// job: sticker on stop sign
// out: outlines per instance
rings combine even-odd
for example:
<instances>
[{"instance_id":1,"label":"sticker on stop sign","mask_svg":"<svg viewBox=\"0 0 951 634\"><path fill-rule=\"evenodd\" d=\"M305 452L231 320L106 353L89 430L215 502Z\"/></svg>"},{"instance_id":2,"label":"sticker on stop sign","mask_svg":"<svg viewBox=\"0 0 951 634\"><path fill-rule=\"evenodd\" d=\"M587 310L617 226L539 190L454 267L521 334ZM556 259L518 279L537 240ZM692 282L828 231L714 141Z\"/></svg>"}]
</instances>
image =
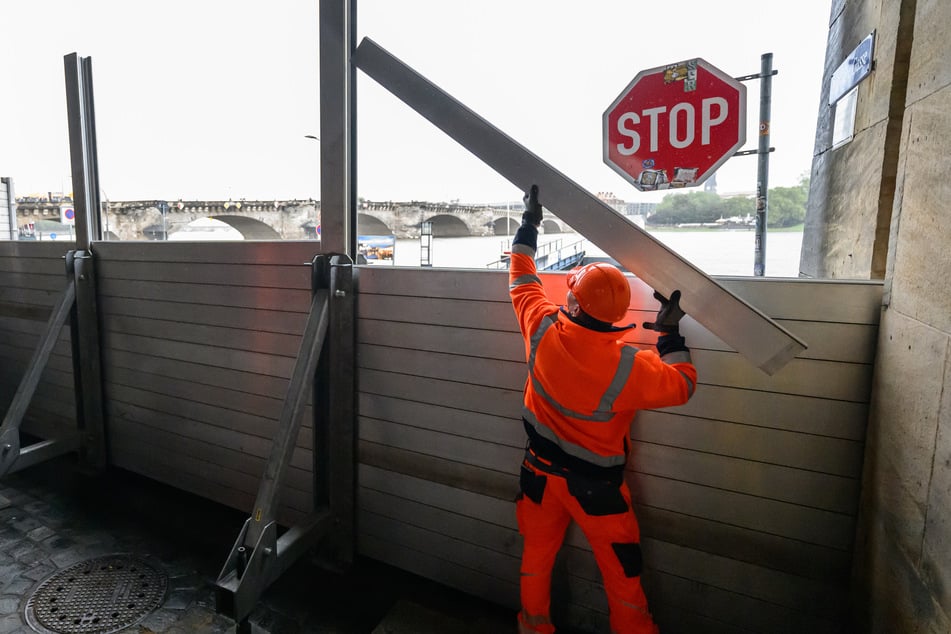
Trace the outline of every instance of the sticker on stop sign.
<instances>
[{"instance_id":1,"label":"sticker on stop sign","mask_svg":"<svg viewBox=\"0 0 951 634\"><path fill-rule=\"evenodd\" d=\"M700 185L745 143L746 129L745 86L702 59L698 58L641 71L619 95L603 115L604 162L640 190L647 191Z\"/></svg>"}]
</instances>

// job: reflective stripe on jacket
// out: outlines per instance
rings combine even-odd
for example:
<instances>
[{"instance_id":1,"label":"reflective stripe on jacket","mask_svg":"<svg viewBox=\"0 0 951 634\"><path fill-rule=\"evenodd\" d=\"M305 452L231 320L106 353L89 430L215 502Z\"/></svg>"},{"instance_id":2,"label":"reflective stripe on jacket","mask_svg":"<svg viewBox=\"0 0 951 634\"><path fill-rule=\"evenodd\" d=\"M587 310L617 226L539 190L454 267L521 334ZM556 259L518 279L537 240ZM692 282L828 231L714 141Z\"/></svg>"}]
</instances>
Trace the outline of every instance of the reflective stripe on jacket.
<instances>
[{"instance_id":1,"label":"reflective stripe on jacket","mask_svg":"<svg viewBox=\"0 0 951 634\"><path fill-rule=\"evenodd\" d=\"M619 332L598 332L575 323L547 297L536 271L533 249L524 245L514 245L510 265L510 294L525 344L528 373L524 398L523 416L540 436L552 442L569 455L600 467L617 467L626 461L626 442L636 410L680 405L687 401L694 389L697 374L688 352L670 353L663 360L654 350L640 350L619 340Z\"/></svg>"}]
</instances>

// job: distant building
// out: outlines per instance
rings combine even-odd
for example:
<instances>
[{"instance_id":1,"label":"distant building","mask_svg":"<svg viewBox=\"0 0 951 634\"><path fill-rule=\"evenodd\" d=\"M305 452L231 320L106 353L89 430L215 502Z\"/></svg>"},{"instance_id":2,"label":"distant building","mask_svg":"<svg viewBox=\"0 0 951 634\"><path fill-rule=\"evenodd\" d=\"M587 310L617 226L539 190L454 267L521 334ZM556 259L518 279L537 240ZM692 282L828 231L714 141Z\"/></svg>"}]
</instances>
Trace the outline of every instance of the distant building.
<instances>
[{"instance_id":1,"label":"distant building","mask_svg":"<svg viewBox=\"0 0 951 634\"><path fill-rule=\"evenodd\" d=\"M597 198L620 213L626 213L625 210L627 203L619 198L612 192L597 192Z\"/></svg>"},{"instance_id":2,"label":"distant building","mask_svg":"<svg viewBox=\"0 0 951 634\"><path fill-rule=\"evenodd\" d=\"M716 175L714 172L704 183L704 191L706 192L717 193L717 188Z\"/></svg>"}]
</instances>

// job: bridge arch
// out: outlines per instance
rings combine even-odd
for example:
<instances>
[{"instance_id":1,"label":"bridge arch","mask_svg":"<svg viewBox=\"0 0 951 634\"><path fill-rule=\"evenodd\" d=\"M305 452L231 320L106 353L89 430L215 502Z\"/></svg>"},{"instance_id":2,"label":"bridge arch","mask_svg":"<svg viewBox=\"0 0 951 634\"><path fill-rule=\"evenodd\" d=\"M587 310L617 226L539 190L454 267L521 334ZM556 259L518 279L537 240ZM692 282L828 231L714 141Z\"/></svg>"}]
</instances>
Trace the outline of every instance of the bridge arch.
<instances>
[{"instance_id":1,"label":"bridge arch","mask_svg":"<svg viewBox=\"0 0 951 634\"><path fill-rule=\"evenodd\" d=\"M393 235L394 231L384 222L378 218L372 215L364 213L358 213L357 216L358 231L360 235Z\"/></svg>"},{"instance_id":2,"label":"bridge arch","mask_svg":"<svg viewBox=\"0 0 951 634\"><path fill-rule=\"evenodd\" d=\"M435 237L467 237L472 235L468 225L462 220L456 216L445 214L438 214L427 219L427 221L432 223L432 235Z\"/></svg>"},{"instance_id":3,"label":"bridge arch","mask_svg":"<svg viewBox=\"0 0 951 634\"><path fill-rule=\"evenodd\" d=\"M501 217L495 219L493 222L493 227L494 235L498 236L513 235L520 225L520 221L512 217Z\"/></svg>"},{"instance_id":4,"label":"bridge arch","mask_svg":"<svg viewBox=\"0 0 951 634\"><path fill-rule=\"evenodd\" d=\"M240 232L245 240L280 240L282 235L268 224L253 218L245 216L229 215L212 215L208 217L225 223Z\"/></svg>"},{"instance_id":5,"label":"bridge arch","mask_svg":"<svg viewBox=\"0 0 951 634\"><path fill-rule=\"evenodd\" d=\"M542 233L548 234L563 233L564 230L557 220L550 219L544 219L541 226Z\"/></svg>"}]
</instances>

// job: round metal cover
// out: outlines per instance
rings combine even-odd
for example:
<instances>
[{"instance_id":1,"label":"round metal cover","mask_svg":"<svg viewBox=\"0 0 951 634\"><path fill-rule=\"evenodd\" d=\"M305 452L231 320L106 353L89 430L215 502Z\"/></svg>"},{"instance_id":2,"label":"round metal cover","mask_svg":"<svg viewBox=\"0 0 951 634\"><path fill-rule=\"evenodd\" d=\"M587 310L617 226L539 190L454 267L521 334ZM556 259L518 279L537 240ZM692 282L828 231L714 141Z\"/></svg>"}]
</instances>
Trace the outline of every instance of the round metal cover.
<instances>
[{"instance_id":1,"label":"round metal cover","mask_svg":"<svg viewBox=\"0 0 951 634\"><path fill-rule=\"evenodd\" d=\"M25 612L26 620L32 629L43 634L105 634L121 630L138 622L163 603L167 587L167 577L164 572L140 558L127 555L110 555L77 563L52 575L39 585L28 600Z\"/></svg>"}]
</instances>

